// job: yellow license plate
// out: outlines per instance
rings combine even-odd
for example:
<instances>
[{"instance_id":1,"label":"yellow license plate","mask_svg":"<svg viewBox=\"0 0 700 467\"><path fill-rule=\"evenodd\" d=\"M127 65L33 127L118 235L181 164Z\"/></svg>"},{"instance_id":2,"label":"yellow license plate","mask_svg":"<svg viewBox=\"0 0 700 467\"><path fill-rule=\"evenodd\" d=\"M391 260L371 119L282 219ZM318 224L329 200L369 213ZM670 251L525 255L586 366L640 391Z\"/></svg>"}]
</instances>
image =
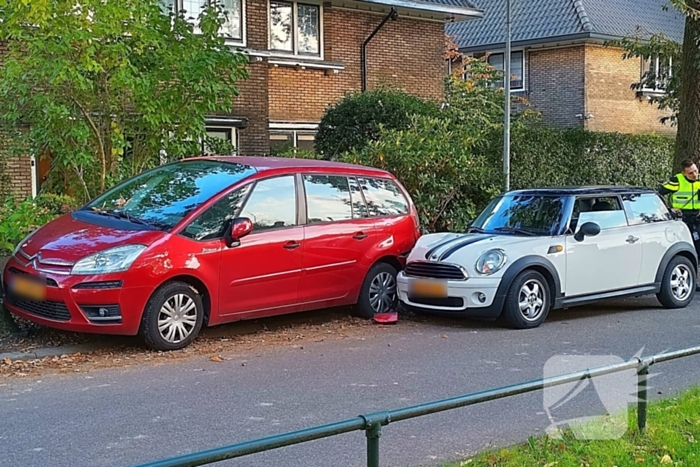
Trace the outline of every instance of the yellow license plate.
<instances>
[{"instance_id":1,"label":"yellow license plate","mask_svg":"<svg viewBox=\"0 0 700 467\"><path fill-rule=\"evenodd\" d=\"M34 300L43 301L46 297L46 284L39 280L33 280L21 277L17 277L12 280L11 287L10 285L12 293L18 296Z\"/></svg>"},{"instance_id":2,"label":"yellow license plate","mask_svg":"<svg viewBox=\"0 0 700 467\"><path fill-rule=\"evenodd\" d=\"M416 280L411 282L409 289L411 295L418 297L447 297L447 285L445 282L424 280Z\"/></svg>"}]
</instances>

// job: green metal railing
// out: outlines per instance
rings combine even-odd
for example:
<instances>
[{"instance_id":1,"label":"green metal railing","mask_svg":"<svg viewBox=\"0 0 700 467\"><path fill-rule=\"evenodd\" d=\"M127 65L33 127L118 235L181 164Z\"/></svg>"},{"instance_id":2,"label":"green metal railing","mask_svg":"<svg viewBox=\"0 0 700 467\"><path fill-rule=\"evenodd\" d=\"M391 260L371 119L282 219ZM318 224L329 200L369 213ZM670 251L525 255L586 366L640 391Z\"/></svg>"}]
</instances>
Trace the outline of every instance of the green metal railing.
<instances>
[{"instance_id":1,"label":"green metal railing","mask_svg":"<svg viewBox=\"0 0 700 467\"><path fill-rule=\"evenodd\" d=\"M376 412L333 423L199 452L145 464L138 467L194 467L315 440L360 430L365 431L367 442L367 467L379 467L379 439L381 435L382 427L391 423L530 392L546 388L631 369L637 369L638 410L637 423L640 431L645 430L647 414L647 375L651 365L700 353L700 346L667 353L659 354L644 358L636 357L629 361L503 387L388 411Z\"/></svg>"}]
</instances>

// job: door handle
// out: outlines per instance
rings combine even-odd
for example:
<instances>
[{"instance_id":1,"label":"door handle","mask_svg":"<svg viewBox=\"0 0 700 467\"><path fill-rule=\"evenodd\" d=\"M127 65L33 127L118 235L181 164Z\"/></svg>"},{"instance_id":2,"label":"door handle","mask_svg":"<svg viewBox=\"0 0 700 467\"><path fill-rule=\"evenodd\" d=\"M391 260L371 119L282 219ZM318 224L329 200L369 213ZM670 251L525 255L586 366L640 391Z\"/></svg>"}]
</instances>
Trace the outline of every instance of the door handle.
<instances>
[{"instance_id":1,"label":"door handle","mask_svg":"<svg viewBox=\"0 0 700 467\"><path fill-rule=\"evenodd\" d=\"M639 239L639 237L635 237L631 235L627 238L626 242L631 244L637 242Z\"/></svg>"},{"instance_id":2,"label":"door handle","mask_svg":"<svg viewBox=\"0 0 700 467\"><path fill-rule=\"evenodd\" d=\"M297 242L293 241L289 241L283 246L285 249L292 250L297 248L301 246L301 244Z\"/></svg>"},{"instance_id":3,"label":"door handle","mask_svg":"<svg viewBox=\"0 0 700 467\"><path fill-rule=\"evenodd\" d=\"M368 237L368 236L366 233L362 232L358 232L353 235L353 238L357 240L362 240Z\"/></svg>"}]
</instances>

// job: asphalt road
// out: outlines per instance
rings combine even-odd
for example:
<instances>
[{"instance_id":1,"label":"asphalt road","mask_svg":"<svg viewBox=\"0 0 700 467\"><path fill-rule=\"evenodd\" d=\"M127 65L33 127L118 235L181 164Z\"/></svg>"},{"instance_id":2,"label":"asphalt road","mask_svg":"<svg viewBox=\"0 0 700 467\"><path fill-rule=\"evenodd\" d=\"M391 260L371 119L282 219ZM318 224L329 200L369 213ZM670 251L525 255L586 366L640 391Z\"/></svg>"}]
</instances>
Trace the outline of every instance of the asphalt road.
<instances>
[{"instance_id":1,"label":"asphalt road","mask_svg":"<svg viewBox=\"0 0 700 467\"><path fill-rule=\"evenodd\" d=\"M204 357L166 365L111 369L89 373L27 380L11 379L0 391L0 466L75 467L126 466L338 421L379 410L392 409L541 378L548 360L559 355L617 357L626 360L641 352L646 355L700 345L700 298L684 310L662 310L653 297L554 312L542 327L527 331L508 330L495 324L434 318L417 326L395 325L376 338L318 342L299 349L287 346L228 356L224 363L211 362ZM550 423L545 408L545 394L541 391L390 424L384 428L380 443L381 466L439 465L443 461L468 455L487 446L523 441L530 435L542 434ZM360 431L215 464L224 466L365 466L365 436ZM700 381L700 355L653 365L649 393L652 398L665 397ZM607 408L592 385L552 413L558 420L604 414Z\"/></svg>"}]
</instances>

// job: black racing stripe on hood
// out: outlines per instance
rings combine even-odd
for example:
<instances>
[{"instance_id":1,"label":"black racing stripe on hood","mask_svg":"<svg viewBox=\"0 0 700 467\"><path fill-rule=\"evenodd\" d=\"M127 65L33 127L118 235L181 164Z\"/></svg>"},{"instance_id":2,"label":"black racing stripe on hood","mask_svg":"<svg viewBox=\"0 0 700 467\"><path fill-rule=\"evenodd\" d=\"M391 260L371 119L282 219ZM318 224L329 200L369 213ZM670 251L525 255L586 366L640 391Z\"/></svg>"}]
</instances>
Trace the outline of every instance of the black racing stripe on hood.
<instances>
[{"instance_id":1,"label":"black racing stripe on hood","mask_svg":"<svg viewBox=\"0 0 700 467\"><path fill-rule=\"evenodd\" d=\"M473 238L453 246L442 254L439 259L441 261L447 258L462 248L466 246L474 244L483 240L486 240L495 237L495 235L484 235L486 236L481 236L477 238Z\"/></svg>"},{"instance_id":2,"label":"black racing stripe on hood","mask_svg":"<svg viewBox=\"0 0 700 467\"><path fill-rule=\"evenodd\" d=\"M432 254L439 249L453 242L455 242L463 238L462 236L456 236L458 237L451 238L451 239L440 243L432 248L426 252L424 257L425 259L429 259Z\"/></svg>"}]
</instances>

